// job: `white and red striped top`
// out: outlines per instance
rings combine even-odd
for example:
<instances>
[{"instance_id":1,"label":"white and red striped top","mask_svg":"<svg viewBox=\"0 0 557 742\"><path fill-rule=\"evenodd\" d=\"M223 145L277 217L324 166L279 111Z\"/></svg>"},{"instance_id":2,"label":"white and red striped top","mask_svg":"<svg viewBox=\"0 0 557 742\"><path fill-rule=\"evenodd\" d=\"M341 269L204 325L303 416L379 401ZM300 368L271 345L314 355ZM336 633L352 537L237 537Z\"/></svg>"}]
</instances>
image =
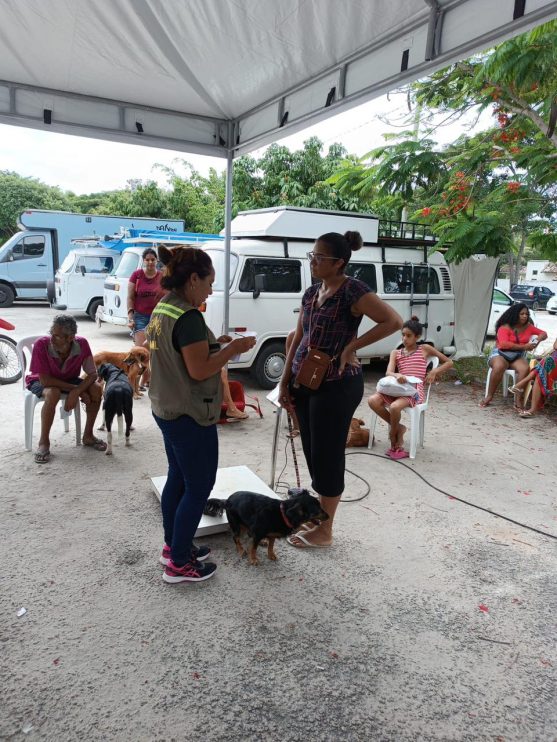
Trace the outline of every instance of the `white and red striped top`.
<instances>
[{"instance_id":1,"label":"white and red striped top","mask_svg":"<svg viewBox=\"0 0 557 742\"><path fill-rule=\"evenodd\" d=\"M396 367L399 372L405 376L414 376L424 380L427 373L428 360L422 349L418 347L416 350L406 355L405 349L401 349L397 350L396 359ZM417 403L420 404L424 401L425 395L424 386L423 382L417 385L418 397Z\"/></svg>"}]
</instances>

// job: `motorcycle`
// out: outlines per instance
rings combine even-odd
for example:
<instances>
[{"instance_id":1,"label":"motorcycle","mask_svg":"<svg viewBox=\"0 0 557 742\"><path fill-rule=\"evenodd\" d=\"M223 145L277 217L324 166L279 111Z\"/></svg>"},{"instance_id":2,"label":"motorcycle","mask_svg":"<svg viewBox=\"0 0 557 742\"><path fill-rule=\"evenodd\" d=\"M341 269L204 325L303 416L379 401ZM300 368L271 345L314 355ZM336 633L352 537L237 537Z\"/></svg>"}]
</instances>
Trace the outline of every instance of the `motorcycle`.
<instances>
[{"instance_id":1,"label":"motorcycle","mask_svg":"<svg viewBox=\"0 0 557 742\"><path fill-rule=\"evenodd\" d=\"M16 342L10 337L0 333L0 385L13 383L20 379L23 372L16 349ZM0 319L0 328L11 331L15 330L15 326L4 320Z\"/></svg>"}]
</instances>

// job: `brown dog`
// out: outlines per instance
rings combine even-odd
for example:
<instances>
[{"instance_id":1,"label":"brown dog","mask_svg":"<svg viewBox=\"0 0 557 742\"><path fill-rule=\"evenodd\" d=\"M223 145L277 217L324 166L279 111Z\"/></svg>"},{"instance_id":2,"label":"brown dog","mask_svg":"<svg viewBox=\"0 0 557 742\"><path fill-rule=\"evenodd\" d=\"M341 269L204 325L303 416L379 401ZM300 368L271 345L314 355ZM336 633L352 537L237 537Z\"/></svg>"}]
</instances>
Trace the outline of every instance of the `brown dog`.
<instances>
[{"instance_id":1,"label":"brown dog","mask_svg":"<svg viewBox=\"0 0 557 742\"><path fill-rule=\"evenodd\" d=\"M346 446L347 447L365 447L368 445L370 433L368 429L363 427L365 423L363 420L356 418L352 418L350 425Z\"/></svg>"},{"instance_id":2,"label":"brown dog","mask_svg":"<svg viewBox=\"0 0 557 742\"><path fill-rule=\"evenodd\" d=\"M97 367L104 363L107 364L112 364L126 373L132 386L134 399L139 399L142 395L139 390L139 380L145 370L149 365L149 350L140 346L133 346L128 353L120 352L101 351L93 356L94 362Z\"/></svg>"}]
</instances>

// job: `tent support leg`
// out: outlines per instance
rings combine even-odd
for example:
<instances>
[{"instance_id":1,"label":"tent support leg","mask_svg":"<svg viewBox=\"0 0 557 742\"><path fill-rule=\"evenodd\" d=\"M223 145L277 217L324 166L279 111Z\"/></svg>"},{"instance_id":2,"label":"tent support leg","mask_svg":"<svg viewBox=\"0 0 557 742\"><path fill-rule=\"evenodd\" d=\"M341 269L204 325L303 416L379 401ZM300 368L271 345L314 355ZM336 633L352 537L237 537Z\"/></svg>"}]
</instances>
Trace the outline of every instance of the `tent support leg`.
<instances>
[{"instance_id":1,"label":"tent support leg","mask_svg":"<svg viewBox=\"0 0 557 742\"><path fill-rule=\"evenodd\" d=\"M225 335L229 334L229 307L230 285L230 252L231 230L232 206L233 174L233 152L230 148L227 153L226 181L225 200L225 243L224 288L223 325L222 331Z\"/></svg>"}]
</instances>

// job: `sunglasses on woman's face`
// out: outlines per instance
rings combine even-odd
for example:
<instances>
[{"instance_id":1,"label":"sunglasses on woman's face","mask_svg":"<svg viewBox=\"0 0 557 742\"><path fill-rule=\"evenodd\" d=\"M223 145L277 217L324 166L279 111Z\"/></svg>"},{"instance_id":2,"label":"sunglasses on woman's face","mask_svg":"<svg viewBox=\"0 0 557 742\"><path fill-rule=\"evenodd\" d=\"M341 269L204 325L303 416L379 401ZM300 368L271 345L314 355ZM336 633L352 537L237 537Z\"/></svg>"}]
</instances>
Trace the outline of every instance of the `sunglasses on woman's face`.
<instances>
[{"instance_id":1,"label":"sunglasses on woman's face","mask_svg":"<svg viewBox=\"0 0 557 742\"><path fill-rule=\"evenodd\" d=\"M310 262L314 259L318 262L320 262L324 260L331 260L335 261L339 259L338 258L329 256L311 251L307 253L307 257Z\"/></svg>"}]
</instances>

